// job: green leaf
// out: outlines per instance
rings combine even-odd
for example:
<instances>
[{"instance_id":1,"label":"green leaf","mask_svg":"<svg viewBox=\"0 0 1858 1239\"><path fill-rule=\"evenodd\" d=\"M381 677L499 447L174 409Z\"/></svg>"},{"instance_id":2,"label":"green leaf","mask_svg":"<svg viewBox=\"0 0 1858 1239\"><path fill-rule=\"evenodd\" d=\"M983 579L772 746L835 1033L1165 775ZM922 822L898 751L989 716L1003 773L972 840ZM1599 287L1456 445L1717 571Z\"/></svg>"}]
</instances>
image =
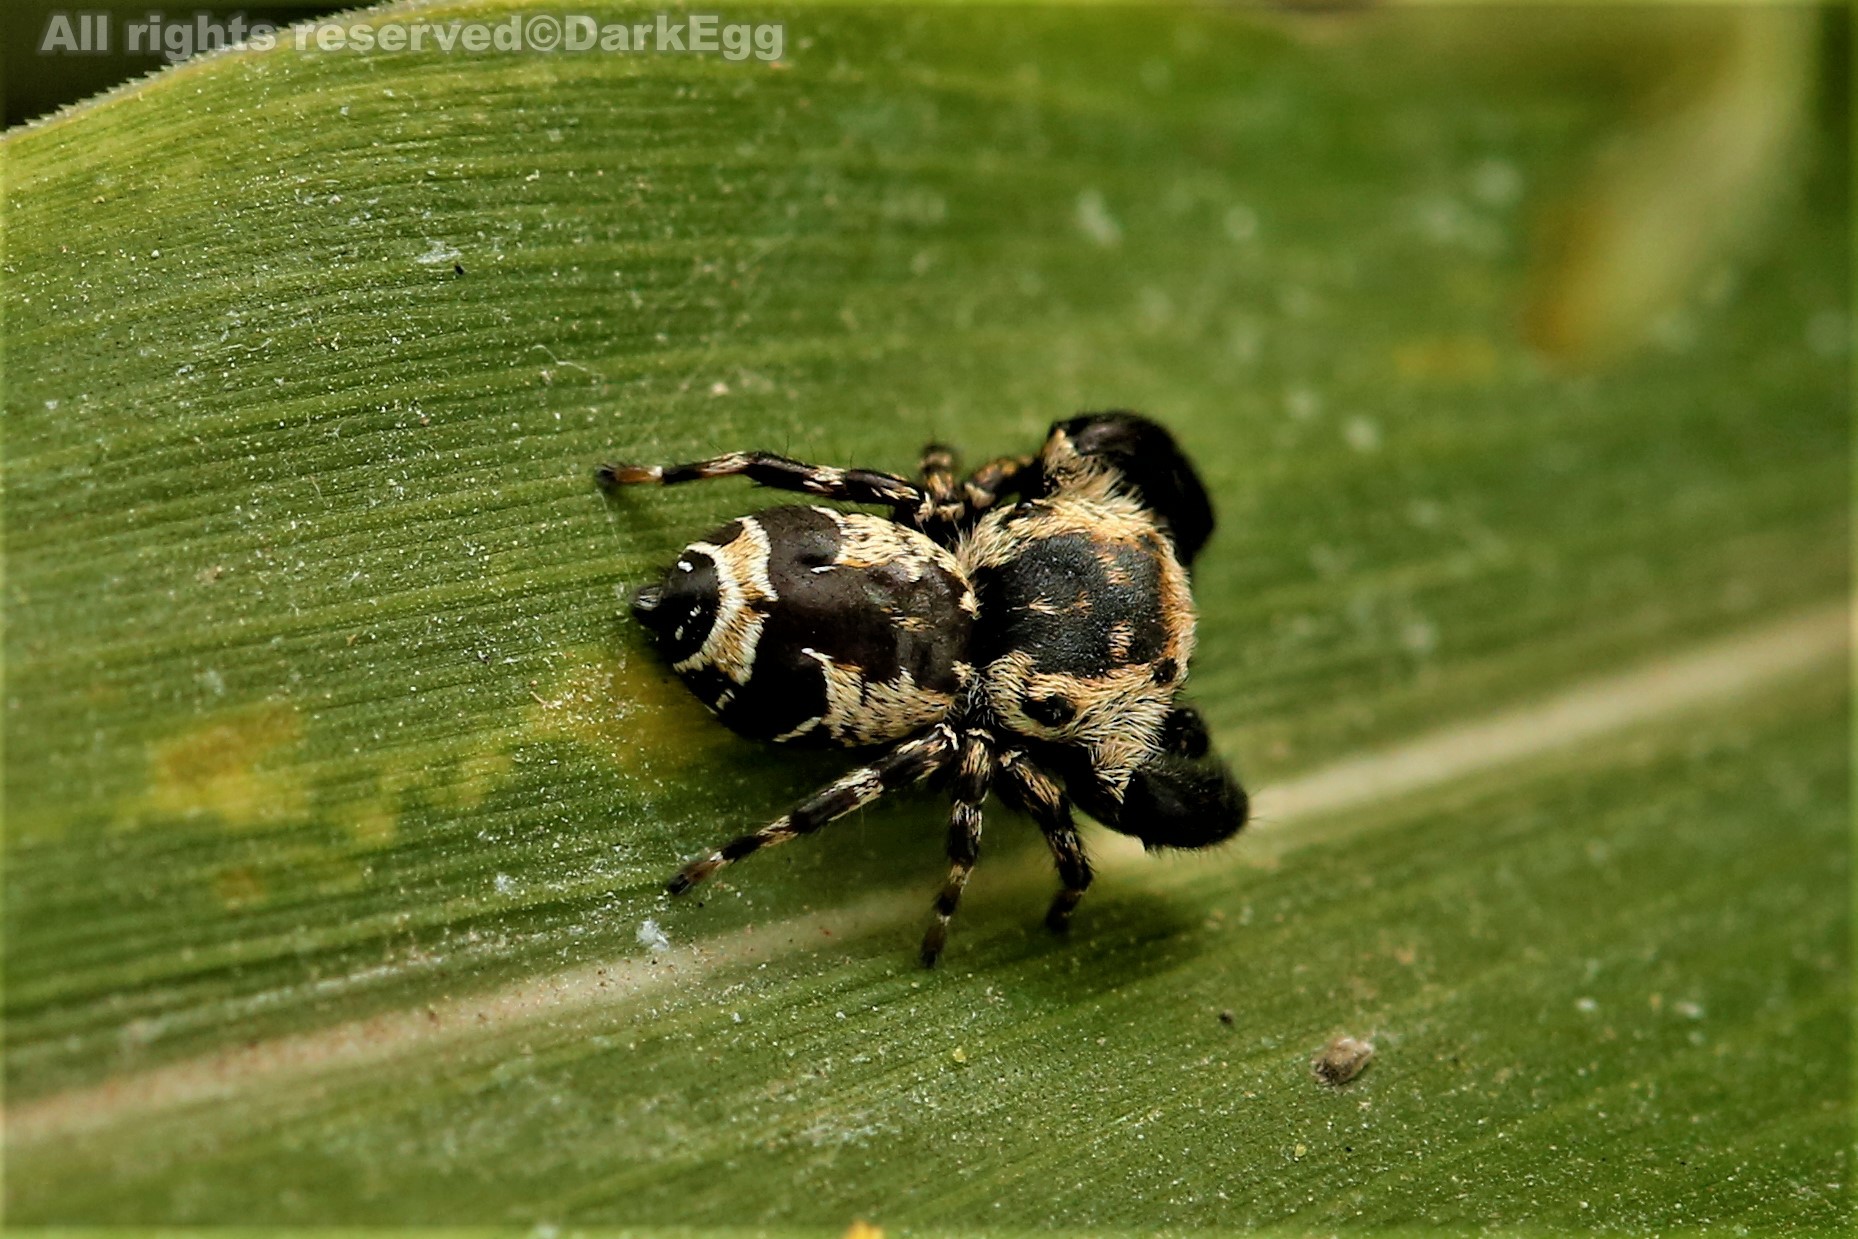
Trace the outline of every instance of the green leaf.
<instances>
[{"instance_id":1,"label":"green leaf","mask_svg":"<svg viewBox=\"0 0 1858 1239\"><path fill-rule=\"evenodd\" d=\"M1762 115L1798 158L1753 161L1724 198L1743 216L1608 286L1604 255L1674 201L1604 174L1621 149L1673 157L1646 46L1717 48L1734 100L1844 36L1800 11L1640 19L1633 42L1569 59L1567 15L1397 14L1321 30L1213 10L792 7L725 15L785 24L781 63L680 55L241 52L199 60L6 138L6 1209L15 1223L533 1223L1123 1231L1251 1226L1829 1229L1848 1216L1847 272L1844 132L1793 92ZM1036 925L1052 878L1034 831L1000 808L942 971L918 971L912 953L942 861L939 801L918 793L734 869L700 901L666 902L658 886L680 858L776 813L851 760L738 742L693 703L622 614L617 594L717 520L781 499L725 483L602 499L591 466L765 446L824 463L908 471L930 437L977 458L1030 449L1056 416L1122 405L1174 426L1215 492L1223 525L1195 574L1202 625L1191 690L1260 802L1256 828L1219 854L1143 859L1093 835L1103 872L1065 943ZM1521 328L1545 295L1615 332L1631 316L1644 348L1532 352ZM1621 231L1556 268L1556 220L1598 200ZM1310 1061L1341 1033L1376 1047L1352 1083L1319 1084ZM524 10L471 2L396 13L502 21ZM1441 32L1495 49L1484 67L1440 60Z\"/></svg>"}]
</instances>

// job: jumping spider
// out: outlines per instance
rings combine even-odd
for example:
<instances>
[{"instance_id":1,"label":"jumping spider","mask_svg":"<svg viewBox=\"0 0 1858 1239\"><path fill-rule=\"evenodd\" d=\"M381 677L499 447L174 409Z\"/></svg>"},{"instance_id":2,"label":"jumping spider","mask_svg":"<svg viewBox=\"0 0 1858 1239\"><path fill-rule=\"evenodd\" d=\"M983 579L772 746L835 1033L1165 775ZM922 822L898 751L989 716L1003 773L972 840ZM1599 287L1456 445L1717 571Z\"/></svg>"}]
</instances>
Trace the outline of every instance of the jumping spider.
<instances>
[{"instance_id":1,"label":"jumping spider","mask_svg":"<svg viewBox=\"0 0 1858 1239\"><path fill-rule=\"evenodd\" d=\"M660 584L637 590L631 606L692 692L743 737L777 742L889 747L772 822L685 865L667 885L677 895L760 848L809 833L893 790L952 771L948 873L921 949L923 964L934 965L979 850L983 803L991 789L1039 823L1062 881L1045 923L1061 932L1093 876L1072 818L1071 803L1150 848L1202 848L1230 838L1247 821L1248 797L1215 756L1197 711L1177 699L1194 646L1195 619L1186 571L1214 528L1212 506L1198 477L1165 428L1130 412L1102 412L1055 423L1038 456L999 458L958 480L951 451L933 444L924 450L919 483L886 473L811 465L759 451L670 466L606 465L598 471L603 485L673 484L741 474L761 485L890 509L888 518L824 507L779 506L731 521L685 548Z\"/></svg>"}]
</instances>

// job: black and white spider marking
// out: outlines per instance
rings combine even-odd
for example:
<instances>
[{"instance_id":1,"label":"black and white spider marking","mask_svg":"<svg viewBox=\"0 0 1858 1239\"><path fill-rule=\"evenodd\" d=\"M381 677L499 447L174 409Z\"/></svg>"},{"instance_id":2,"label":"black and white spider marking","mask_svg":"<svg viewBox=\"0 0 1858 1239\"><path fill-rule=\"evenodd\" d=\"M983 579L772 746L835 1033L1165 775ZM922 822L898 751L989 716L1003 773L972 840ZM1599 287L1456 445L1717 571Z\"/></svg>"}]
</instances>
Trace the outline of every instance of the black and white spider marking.
<instances>
[{"instance_id":1,"label":"black and white spider marking","mask_svg":"<svg viewBox=\"0 0 1858 1239\"><path fill-rule=\"evenodd\" d=\"M760 451L671 466L606 465L598 471L603 485L673 484L739 474L767 486L890 509L888 518L824 507L780 506L735 519L685 548L660 584L638 590L631 605L693 693L740 735L775 742L888 747L760 830L737 838L687 864L667 885L676 895L758 849L809 833L891 791L935 775L947 778L953 803L948 842L949 867L921 953L933 965L978 853L983 803L991 790L1039 823L1063 882L1046 922L1062 931L1093 876L1072 818L1071 803L1152 848L1202 848L1230 838L1247 821L1248 797L1215 756L1198 713L1178 698L1194 647L1195 620L1187 571L1215 525L1206 490L1168 431L1135 413L1104 412L1055 423L1039 455L995 460L958 480L951 451L933 444L924 451L919 482L890 474L810 465Z\"/></svg>"}]
</instances>

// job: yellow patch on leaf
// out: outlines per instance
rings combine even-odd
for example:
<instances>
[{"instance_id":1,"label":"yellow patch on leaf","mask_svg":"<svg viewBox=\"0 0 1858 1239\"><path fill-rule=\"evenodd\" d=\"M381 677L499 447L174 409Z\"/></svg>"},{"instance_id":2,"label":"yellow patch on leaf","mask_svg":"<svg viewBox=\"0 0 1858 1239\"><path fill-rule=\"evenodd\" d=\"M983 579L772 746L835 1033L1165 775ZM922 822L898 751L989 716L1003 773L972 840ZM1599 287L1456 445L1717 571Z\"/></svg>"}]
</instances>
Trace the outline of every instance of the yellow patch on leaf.
<instances>
[{"instance_id":1,"label":"yellow patch on leaf","mask_svg":"<svg viewBox=\"0 0 1858 1239\"><path fill-rule=\"evenodd\" d=\"M680 768L731 742L731 735L667 668L655 662L642 667L631 666L623 654L599 647L576 647L562 652L559 674L533 691L534 704L527 710L527 722L537 736L573 739L625 768L637 772Z\"/></svg>"},{"instance_id":2,"label":"yellow patch on leaf","mask_svg":"<svg viewBox=\"0 0 1858 1239\"><path fill-rule=\"evenodd\" d=\"M144 803L146 813L190 817L215 814L230 828L247 829L280 823L305 816L308 798L295 759L303 734L295 708L266 703L181 733L150 748L150 787Z\"/></svg>"}]
</instances>

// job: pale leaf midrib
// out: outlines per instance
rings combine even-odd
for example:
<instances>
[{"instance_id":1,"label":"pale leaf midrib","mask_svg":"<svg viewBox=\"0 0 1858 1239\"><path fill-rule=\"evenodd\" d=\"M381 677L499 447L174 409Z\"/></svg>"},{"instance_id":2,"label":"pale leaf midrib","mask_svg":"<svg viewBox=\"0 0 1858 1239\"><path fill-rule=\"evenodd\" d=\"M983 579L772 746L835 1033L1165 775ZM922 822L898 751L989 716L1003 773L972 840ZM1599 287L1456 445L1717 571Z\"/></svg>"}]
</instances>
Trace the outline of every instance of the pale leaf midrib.
<instances>
[{"instance_id":1,"label":"pale leaf midrib","mask_svg":"<svg viewBox=\"0 0 1858 1239\"><path fill-rule=\"evenodd\" d=\"M604 1009L702 979L750 959L773 962L826 931L842 940L917 914L916 902L883 891L845 907L750 928L728 941L677 948L655 960L631 958L577 967L470 997L395 1011L304 1033L290 1034L51 1094L13 1107L5 1122L8 1139L17 1146L112 1126L150 1113L229 1099L270 1080L308 1078L394 1059L456 1038L566 1015L598 1004ZM1278 855L1349 833L1346 810L1410 795L1544 757L1763 689L1844 657L1850 642L1850 611L1844 600L1569 688L1553 697L1472 723L1448 726L1401 745L1342 760L1258 792L1259 822L1247 859ZM1143 860L1139 845L1120 840L1096 855L1099 873L1126 874ZM1285 828L1304 821L1315 825L1292 836ZM1146 882L1168 884L1169 878L1149 873Z\"/></svg>"}]
</instances>

